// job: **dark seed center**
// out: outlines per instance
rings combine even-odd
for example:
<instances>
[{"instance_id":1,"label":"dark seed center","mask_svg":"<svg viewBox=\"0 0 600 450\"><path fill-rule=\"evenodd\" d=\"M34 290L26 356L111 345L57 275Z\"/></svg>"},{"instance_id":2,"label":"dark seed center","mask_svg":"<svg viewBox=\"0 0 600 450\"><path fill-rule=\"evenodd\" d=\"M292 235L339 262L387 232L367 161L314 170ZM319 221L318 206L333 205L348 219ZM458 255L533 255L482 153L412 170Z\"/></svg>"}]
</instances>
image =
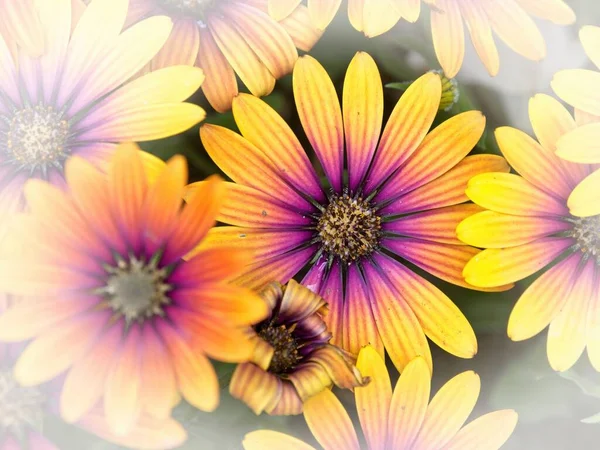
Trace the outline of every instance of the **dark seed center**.
<instances>
[{"instance_id":1,"label":"dark seed center","mask_svg":"<svg viewBox=\"0 0 600 450\"><path fill-rule=\"evenodd\" d=\"M327 253L337 256L343 261L348 262L370 254L375 250L378 245L381 231L381 219L375 213L369 203L361 198L352 198L347 195L334 197L318 221L317 228L323 248Z\"/></svg>"},{"instance_id":2,"label":"dark seed center","mask_svg":"<svg viewBox=\"0 0 600 450\"><path fill-rule=\"evenodd\" d=\"M268 326L258 332L259 336L269 343L274 349L274 353L268 371L277 374L287 373L295 367L301 358L298 352L299 345L289 329L284 324L278 327Z\"/></svg>"},{"instance_id":3,"label":"dark seed center","mask_svg":"<svg viewBox=\"0 0 600 450\"><path fill-rule=\"evenodd\" d=\"M46 396L36 387L23 387L18 384L12 375L12 371L4 370L0 370L0 436L6 432L17 435L21 435L25 431L24 428L28 428L41 429L43 420L43 413Z\"/></svg>"}]
</instances>

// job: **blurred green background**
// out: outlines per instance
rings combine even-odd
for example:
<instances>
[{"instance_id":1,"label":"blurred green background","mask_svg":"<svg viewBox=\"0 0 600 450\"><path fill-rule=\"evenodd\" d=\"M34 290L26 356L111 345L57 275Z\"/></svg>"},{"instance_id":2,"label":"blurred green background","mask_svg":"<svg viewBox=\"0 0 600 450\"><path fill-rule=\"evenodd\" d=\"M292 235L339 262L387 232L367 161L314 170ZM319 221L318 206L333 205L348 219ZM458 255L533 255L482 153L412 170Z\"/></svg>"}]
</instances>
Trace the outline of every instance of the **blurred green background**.
<instances>
[{"instance_id":1,"label":"blurred green background","mask_svg":"<svg viewBox=\"0 0 600 450\"><path fill-rule=\"evenodd\" d=\"M512 291L497 294L468 291L428 277L454 300L473 325L479 341L479 353L473 360L462 360L445 353L431 343L435 366L433 391L454 375L465 370L475 370L482 377L482 393L472 417L497 409L515 408L520 417L515 433L504 449L591 449L600 447L600 424L584 423L585 419L600 412L600 375L593 371L585 356L566 374L557 374L550 369L545 356L546 331L526 342L514 343L506 337L506 326L509 314L516 300L533 278L519 283ZM538 21L547 43L548 57L540 63L533 63L513 53L500 42L501 72L493 79L488 76L468 40L465 62L458 78L461 100L449 114L470 109L481 109L488 118L488 128L485 138L475 151L497 153L492 130L499 125L510 125L530 131L527 109L528 99L537 92L550 93L549 84L554 72L562 68L585 67L590 65L579 44L577 33L582 24L600 24L600 3L596 0L567 1L577 13L578 21L575 26L565 28ZM417 25L402 23L385 35L369 40L353 29L348 22L344 6L311 54L327 69L340 94L346 67L356 51L368 51L377 61L384 83L413 80L427 70L438 69L431 42L427 7ZM184 449L238 449L245 432L261 428L285 431L314 443L302 417L283 418L263 416L257 417L244 405L232 399L226 391L232 365L217 364L222 382L222 401L217 411L209 415L182 404L174 414L188 428L189 438ZM145 149L164 159L178 153L186 155L190 166L190 180L195 182L219 171L202 148L197 127L179 136L143 145ZM50 417L45 431L60 448L100 450L117 448ZM278 111L305 142L295 109L290 75L278 81L274 92L264 99ZM213 111L199 93L192 100L203 105L209 114L205 122L236 129L231 113L219 115ZM386 118L402 92L387 88L386 93ZM349 411L355 415L352 393L339 393ZM389 366L394 381L398 376L394 368Z\"/></svg>"}]
</instances>

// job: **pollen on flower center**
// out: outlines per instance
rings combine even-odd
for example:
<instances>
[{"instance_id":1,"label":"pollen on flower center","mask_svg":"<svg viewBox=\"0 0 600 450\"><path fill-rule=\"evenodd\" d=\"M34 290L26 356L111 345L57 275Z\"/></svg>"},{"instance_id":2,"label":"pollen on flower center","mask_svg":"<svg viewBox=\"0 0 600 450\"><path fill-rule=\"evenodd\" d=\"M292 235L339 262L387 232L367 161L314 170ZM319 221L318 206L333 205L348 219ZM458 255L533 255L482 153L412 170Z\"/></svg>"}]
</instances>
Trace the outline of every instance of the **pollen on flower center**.
<instances>
[{"instance_id":1,"label":"pollen on flower center","mask_svg":"<svg viewBox=\"0 0 600 450\"><path fill-rule=\"evenodd\" d=\"M68 139L69 127L68 123L61 114L49 106L38 105L33 107L27 107L16 112L9 120L9 126L5 143L7 156L16 163L34 169L51 165L59 165L68 157L68 152L65 148Z\"/></svg>"},{"instance_id":2,"label":"pollen on flower center","mask_svg":"<svg viewBox=\"0 0 600 450\"><path fill-rule=\"evenodd\" d=\"M347 195L334 197L320 218L317 225L318 233L324 250L330 254L334 255L347 262L367 255L375 250L379 242L381 227L381 219L375 213L368 202L360 198L352 198Z\"/></svg>"},{"instance_id":3,"label":"pollen on flower center","mask_svg":"<svg viewBox=\"0 0 600 450\"><path fill-rule=\"evenodd\" d=\"M581 251L590 257L595 257L600 265L600 215L590 217L582 218L576 218L574 221L575 225L572 232L572 237L576 239L577 244Z\"/></svg>"},{"instance_id":4,"label":"pollen on flower center","mask_svg":"<svg viewBox=\"0 0 600 450\"><path fill-rule=\"evenodd\" d=\"M171 302L166 293L172 288L166 282L166 269L158 269L155 262L148 263L131 257L128 262L120 258L117 267L106 267L109 276L105 286L97 292L106 298L108 303L115 313L124 317L127 322L140 321L155 315L163 315L163 306Z\"/></svg>"},{"instance_id":5,"label":"pollen on flower center","mask_svg":"<svg viewBox=\"0 0 600 450\"><path fill-rule=\"evenodd\" d=\"M273 373L280 374L288 372L295 367L301 358L298 352L299 347L298 343L292 334L292 330L283 325L276 327L269 325L262 329L258 332L259 336L269 343L274 349L274 354L271 360L268 370Z\"/></svg>"},{"instance_id":6,"label":"pollen on flower center","mask_svg":"<svg viewBox=\"0 0 600 450\"><path fill-rule=\"evenodd\" d=\"M36 387L23 387L18 384L9 370L0 370L0 435L8 432L17 435L22 433L24 427L41 428L43 417L43 411L46 400L46 396Z\"/></svg>"},{"instance_id":7,"label":"pollen on flower center","mask_svg":"<svg viewBox=\"0 0 600 450\"><path fill-rule=\"evenodd\" d=\"M217 0L158 0L161 5L167 10L176 14L181 14L195 18L197 20L204 21L206 12L217 3Z\"/></svg>"}]
</instances>

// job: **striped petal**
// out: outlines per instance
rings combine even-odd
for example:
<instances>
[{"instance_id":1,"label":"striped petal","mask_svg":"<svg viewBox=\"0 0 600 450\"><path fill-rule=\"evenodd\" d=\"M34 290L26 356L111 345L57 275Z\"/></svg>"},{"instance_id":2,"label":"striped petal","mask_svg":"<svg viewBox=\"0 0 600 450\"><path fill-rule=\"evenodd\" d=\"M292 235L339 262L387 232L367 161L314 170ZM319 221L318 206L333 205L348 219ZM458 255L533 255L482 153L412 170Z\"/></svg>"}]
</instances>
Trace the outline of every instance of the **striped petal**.
<instances>
[{"instance_id":1,"label":"striped petal","mask_svg":"<svg viewBox=\"0 0 600 450\"><path fill-rule=\"evenodd\" d=\"M517 425L518 415L514 410L501 410L486 414L472 421L463 428L448 442L444 448L448 450L496 450L503 446L509 438Z\"/></svg>"},{"instance_id":2,"label":"striped petal","mask_svg":"<svg viewBox=\"0 0 600 450\"><path fill-rule=\"evenodd\" d=\"M463 274L467 282L475 286L486 287L493 287L515 282L529 276L542 269L549 264L574 243L573 239L567 238L543 238L528 244L510 248L500 249L488 249L476 255L464 268Z\"/></svg>"},{"instance_id":3,"label":"striped petal","mask_svg":"<svg viewBox=\"0 0 600 450\"><path fill-rule=\"evenodd\" d=\"M515 0L504 0L500 2L496 1L486 3L486 12L491 25L495 33L515 52L531 60L537 61L543 59L546 54L546 48L544 39L536 24L523 10Z\"/></svg>"},{"instance_id":4,"label":"striped petal","mask_svg":"<svg viewBox=\"0 0 600 450\"><path fill-rule=\"evenodd\" d=\"M565 160L583 164L600 163L600 146L597 141L600 137L600 123L594 123L581 126L567 133L560 138L557 143L556 154Z\"/></svg>"},{"instance_id":5,"label":"striped petal","mask_svg":"<svg viewBox=\"0 0 600 450\"><path fill-rule=\"evenodd\" d=\"M363 52L359 52L354 57L348 67L344 81L343 96L343 116L348 165L349 183L351 191L356 191L363 180L376 148L381 130L383 115L383 89L377 65L371 56Z\"/></svg>"},{"instance_id":6,"label":"striped petal","mask_svg":"<svg viewBox=\"0 0 600 450\"><path fill-rule=\"evenodd\" d=\"M319 394L306 401L304 405L304 414L307 424L315 438L325 450L352 449L359 450L359 446L358 439L350 418L340 402L330 390L326 389Z\"/></svg>"},{"instance_id":7,"label":"striped petal","mask_svg":"<svg viewBox=\"0 0 600 450\"><path fill-rule=\"evenodd\" d=\"M521 296L513 308L508 322L507 335L514 341L524 340L534 336L544 329L559 313L565 304L575 281L578 265L581 259L580 254L576 253L553 267L543 274L529 286Z\"/></svg>"},{"instance_id":8,"label":"striped petal","mask_svg":"<svg viewBox=\"0 0 600 450\"><path fill-rule=\"evenodd\" d=\"M233 112L236 123L245 139L257 147L270 161L279 176L302 192L321 202L325 199L316 174L301 144L291 129L276 111L261 100L247 94L241 94L233 101Z\"/></svg>"},{"instance_id":9,"label":"striped petal","mask_svg":"<svg viewBox=\"0 0 600 450\"><path fill-rule=\"evenodd\" d=\"M290 15L298 6L301 2L301 0L268 0L268 11L271 17L275 20L279 21Z\"/></svg>"},{"instance_id":10,"label":"striped petal","mask_svg":"<svg viewBox=\"0 0 600 450\"><path fill-rule=\"evenodd\" d=\"M431 355L427 340L421 325L405 299L403 294L396 289L380 267L369 263L364 266L366 278L369 282L370 301L377 328L387 351L394 365L401 371L415 356L423 356L431 367Z\"/></svg>"},{"instance_id":11,"label":"striped petal","mask_svg":"<svg viewBox=\"0 0 600 450\"><path fill-rule=\"evenodd\" d=\"M497 248L514 247L529 243L541 238L572 229L572 224L551 218L516 216L499 213L492 211L483 211L468 217L455 228L459 239L470 245L483 248Z\"/></svg>"},{"instance_id":12,"label":"striped petal","mask_svg":"<svg viewBox=\"0 0 600 450\"><path fill-rule=\"evenodd\" d=\"M600 170L596 170L596 171L583 180L572 192L568 199L567 204L571 214L581 217L588 217L600 214Z\"/></svg>"},{"instance_id":13,"label":"striped petal","mask_svg":"<svg viewBox=\"0 0 600 450\"><path fill-rule=\"evenodd\" d=\"M197 58L200 44L200 35L198 25L194 20L188 19L176 19L173 24L172 31L164 45L152 61L152 70L157 70L166 67L180 65L193 66Z\"/></svg>"},{"instance_id":14,"label":"striped petal","mask_svg":"<svg viewBox=\"0 0 600 450\"><path fill-rule=\"evenodd\" d=\"M313 447L291 436L278 432L267 430L257 430L245 435L242 445L245 450L270 450L281 446L282 447L291 450L315 450Z\"/></svg>"},{"instance_id":15,"label":"striped petal","mask_svg":"<svg viewBox=\"0 0 600 450\"><path fill-rule=\"evenodd\" d=\"M509 127L501 127L495 130L495 137L502 152L509 163L518 173L536 187L552 195L556 195L566 199L572 188L569 178L563 171L560 159L545 149L527 134L517 129Z\"/></svg>"},{"instance_id":16,"label":"striped petal","mask_svg":"<svg viewBox=\"0 0 600 450\"><path fill-rule=\"evenodd\" d=\"M402 372L394 389L390 410L388 425L389 429L388 448L401 449L410 448L422 425L426 413L430 395L431 373L426 361L419 357L411 361Z\"/></svg>"},{"instance_id":17,"label":"striped petal","mask_svg":"<svg viewBox=\"0 0 600 450\"><path fill-rule=\"evenodd\" d=\"M336 192L341 193L344 161L344 148L342 115L339 100L334 86L326 71L316 60L309 56L304 56L298 60L294 68L293 83L294 97L303 128L324 169L326 175L333 188Z\"/></svg>"},{"instance_id":18,"label":"striped petal","mask_svg":"<svg viewBox=\"0 0 600 450\"><path fill-rule=\"evenodd\" d=\"M477 401L480 390L480 377L472 371L467 371L456 376L447 382L434 396L429 405L418 436L413 444L413 448L434 449L443 448L456 434L470 415Z\"/></svg>"},{"instance_id":19,"label":"striped petal","mask_svg":"<svg viewBox=\"0 0 600 450\"><path fill-rule=\"evenodd\" d=\"M353 353L358 354L351 351L345 342L347 342L345 334L351 329L351 325L345 320L344 314L345 302L342 276L342 272L339 264L334 264L319 288L315 290L327 303L328 310L327 315L323 318L332 337L330 343L346 349Z\"/></svg>"},{"instance_id":20,"label":"striped petal","mask_svg":"<svg viewBox=\"0 0 600 450\"><path fill-rule=\"evenodd\" d=\"M479 205L496 212L514 215L527 216L565 216L568 212L563 202L539 189L521 177L513 174L501 173L486 173L475 176L469 181L466 193L471 200Z\"/></svg>"},{"instance_id":21,"label":"striped petal","mask_svg":"<svg viewBox=\"0 0 600 450\"><path fill-rule=\"evenodd\" d=\"M460 10L468 30L477 54L483 63L486 69L491 76L496 76L499 70L500 61L497 48L495 44L490 23L484 10L479 2L470 2L466 3L459 3Z\"/></svg>"},{"instance_id":22,"label":"striped petal","mask_svg":"<svg viewBox=\"0 0 600 450\"><path fill-rule=\"evenodd\" d=\"M596 66L600 68L600 51L597 49L600 44L600 28L598 27L588 25L581 28L579 32L579 37L582 45L587 55L590 59Z\"/></svg>"},{"instance_id":23,"label":"striped petal","mask_svg":"<svg viewBox=\"0 0 600 450\"><path fill-rule=\"evenodd\" d=\"M242 363L236 367L231 379L229 386L229 391L232 396L244 402L257 415L263 412L268 406L277 402L281 394L280 389L280 383L272 373L264 371L254 364L246 363Z\"/></svg>"},{"instance_id":24,"label":"striped petal","mask_svg":"<svg viewBox=\"0 0 600 450\"><path fill-rule=\"evenodd\" d=\"M457 2L450 0L437 0L436 4L440 7L431 9L431 25L434 47L437 58L445 74L449 78L454 78L461 68L464 57L465 49L464 38L464 29L459 7Z\"/></svg>"},{"instance_id":25,"label":"striped petal","mask_svg":"<svg viewBox=\"0 0 600 450\"><path fill-rule=\"evenodd\" d=\"M378 149L373 162L373 166L369 172L365 191L370 192L380 185L389 175L403 164L413 153L421 143L429 130L437 113L441 95L441 84L439 76L434 73L427 73L412 83L402 95L393 110L382 134Z\"/></svg>"},{"instance_id":26,"label":"striped petal","mask_svg":"<svg viewBox=\"0 0 600 450\"><path fill-rule=\"evenodd\" d=\"M565 371L572 367L579 358L585 349L587 338L588 311L595 289L595 261L591 258L582 269L569 294L561 311L551 322L548 333L547 349L548 359L552 368L557 371Z\"/></svg>"},{"instance_id":27,"label":"striped petal","mask_svg":"<svg viewBox=\"0 0 600 450\"><path fill-rule=\"evenodd\" d=\"M204 29L200 31L200 37L198 53L196 65L202 69L206 75L206 79L202 85L202 89L207 99L213 108L218 112L224 112L230 109L232 104L233 99L238 93L237 81L234 70L223 53L222 53L209 30Z\"/></svg>"},{"instance_id":28,"label":"striped petal","mask_svg":"<svg viewBox=\"0 0 600 450\"><path fill-rule=\"evenodd\" d=\"M437 178L458 164L473 148L479 140L485 128L485 117L478 111L469 111L457 115L442 123L426 136L421 144L406 163L384 186L376 198L381 199L394 198L404 193L409 192Z\"/></svg>"},{"instance_id":29,"label":"striped petal","mask_svg":"<svg viewBox=\"0 0 600 450\"><path fill-rule=\"evenodd\" d=\"M597 89L600 84L600 72L582 69L571 69L559 71L555 74L551 82L551 87L558 96L567 103L576 108L595 115L600 115L600 94Z\"/></svg>"},{"instance_id":30,"label":"striped petal","mask_svg":"<svg viewBox=\"0 0 600 450\"><path fill-rule=\"evenodd\" d=\"M471 178L482 173L495 172L509 172L510 168L503 158L495 155L481 154L466 157L452 169L438 178L394 201L380 210L383 215L395 215L427 210L464 203L469 200L465 192L468 183Z\"/></svg>"},{"instance_id":31,"label":"striped petal","mask_svg":"<svg viewBox=\"0 0 600 450\"><path fill-rule=\"evenodd\" d=\"M34 0L21 0L17 1L5 0L0 3L3 12L2 23L6 28L17 43L24 51L32 57L40 57L44 51L44 31Z\"/></svg>"},{"instance_id":32,"label":"striped petal","mask_svg":"<svg viewBox=\"0 0 600 450\"><path fill-rule=\"evenodd\" d=\"M428 281L393 259L382 255L376 255L375 260L379 266L387 275L392 285L402 294L405 301L417 318L426 335L442 349L462 358L472 358L477 352L477 340L469 322L458 308L443 292Z\"/></svg>"},{"instance_id":33,"label":"striped petal","mask_svg":"<svg viewBox=\"0 0 600 450\"><path fill-rule=\"evenodd\" d=\"M319 40L323 32L314 26L308 10L305 6L300 5L287 17L280 22L280 23L293 40L295 46L302 51L309 52L312 48Z\"/></svg>"},{"instance_id":34,"label":"striped petal","mask_svg":"<svg viewBox=\"0 0 600 450\"><path fill-rule=\"evenodd\" d=\"M390 378L384 360L373 347L367 346L362 348L358 356L357 367L363 376L370 378L370 383L363 387L356 388L355 393L356 405L359 418L369 449L374 450L385 450L388 433L388 418L392 396L392 388Z\"/></svg>"},{"instance_id":35,"label":"striped petal","mask_svg":"<svg viewBox=\"0 0 600 450\"><path fill-rule=\"evenodd\" d=\"M342 0L308 0L308 9L312 20L318 30L325 30L332 21L341 5Z\"/></svg>"},{"instance_id":36,"label":"striped petal","mask_svg":"<svg viewBox=\"0 0 600 450\"><path fill-rule=\"evenodd\" d=\"M484 210L479 206L471 203L441 208L405 216L393 221L384 224L383 228L386 233L390 233L447 244L460 245L463 243L458 239L456 232L457 226L465 219Z\"/></svg>"}]
</instances>

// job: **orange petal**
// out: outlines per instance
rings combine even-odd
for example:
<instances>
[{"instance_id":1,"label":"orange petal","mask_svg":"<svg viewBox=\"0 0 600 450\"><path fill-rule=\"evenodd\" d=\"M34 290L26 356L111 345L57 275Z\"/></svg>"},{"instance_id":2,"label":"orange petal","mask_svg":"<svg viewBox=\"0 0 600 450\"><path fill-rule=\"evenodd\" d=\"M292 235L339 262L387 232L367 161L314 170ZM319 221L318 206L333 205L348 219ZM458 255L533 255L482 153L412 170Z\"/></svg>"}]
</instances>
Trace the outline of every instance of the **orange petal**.
<instances>
[{"instance_id":1,"label":"orange petal","mask_svg":"<svg viewBox=\"0 0 600 450\"><path fill-rule=\"evenodd\" d=\"M313 23L307 8L301 4L287 17L280 22L280 23L291 37L296 47L302 51L309 52L320 38L323 32L315 27Z\"/></svg>"},{"instance_id":2,"label":"orange petal","mask_svg":"<svg viewBox=\"0 0 600 450\"><path fill-rule=\"evenodd\" d=\"M164 45L152 61L152 71L171 66L182 65L193 66L197 58L200 42L200 35L197 23L191 19L176 19L173 24L172 31Z\"/></svg>"},{"instance_id":3,"label":"orange petal","mask_svg":"<svg viewBox=\"0 0 600 450\"><path fill-rule=\"evenodd\" d=\"M232 396L242 401L257 415L262 413L269 405L273 405L278 401L281 394L280 389L280 384L277 379L272 373L264 371L254 364L246 363L238 365L234 372L229 385L229 391Z\"/></svg>"},{"instance_id":4,"label":"orange petal","mask_svg":"<svg viewBox=\"0 0 600 450\"><path fill-rule=\"evenodd\" d=\"M268 11L271 16L275 20L279 21L283 19L293 12L301 2L301 0L268 0Z\"/></svg>"}]
</instances>

